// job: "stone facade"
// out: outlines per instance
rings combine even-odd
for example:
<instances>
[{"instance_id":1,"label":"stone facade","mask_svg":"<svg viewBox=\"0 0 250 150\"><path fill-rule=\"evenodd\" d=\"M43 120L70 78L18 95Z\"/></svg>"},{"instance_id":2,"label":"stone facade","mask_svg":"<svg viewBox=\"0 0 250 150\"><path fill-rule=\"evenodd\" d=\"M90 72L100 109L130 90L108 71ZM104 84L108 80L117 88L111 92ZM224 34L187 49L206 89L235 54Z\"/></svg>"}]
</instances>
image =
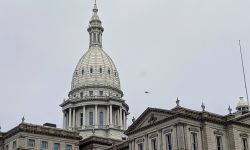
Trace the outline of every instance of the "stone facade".
<instances>
[{"instance_id":1,"label":"stone facade","mask_svg":"<svg viewBox=\"0 0 250 150\"><path fill-rule=\"evenodd\" d=\"M0 144L3 150L13 150L17 149L24 150L30 149L37 150L56 150L56 146L57 147L61 150L78 150L79 148L79 141L81 138L78 133L61 129L50 127L36 125L32 124L22 123L16 127L5 133L2 133L2 141L0 135Z\"/></svg>"},{"instance_id":2,"label":"stone facade","mask_svg":"<svg viewBox=\"0 0 250 150\"><path fill-rule=\"evenodd\" d=\"M249 112L243 113L239 116L239 112L223 116L205 111L196 111L188 109L183 107L178 106L170 110L168 110L153 108L149 108L143 112L141 116L131 125L125 133L128 135L128 141L123 143L129 142L129 150L249 150L250 138L249 140L250 130L250 124L244 120L249 120L250 114ZM118 148L115 145L107 149L116 149L123 150L127 149L127 146Z\"/></svg>"}]
</instances>

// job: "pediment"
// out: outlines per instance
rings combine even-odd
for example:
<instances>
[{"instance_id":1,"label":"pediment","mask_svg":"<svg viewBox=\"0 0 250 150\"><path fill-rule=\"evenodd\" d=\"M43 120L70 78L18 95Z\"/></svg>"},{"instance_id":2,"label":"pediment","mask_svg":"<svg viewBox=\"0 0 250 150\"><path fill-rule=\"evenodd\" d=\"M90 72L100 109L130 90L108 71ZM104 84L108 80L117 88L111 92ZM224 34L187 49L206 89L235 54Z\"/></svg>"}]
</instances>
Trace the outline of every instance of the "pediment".
<instances>
[{"instance_id":1,"label":"pediment","mask_svg":"<svg viewBox=\"0 0 250 150\"><path fill-rule=\"evenodd\" d=\"M131 132L131 131L139 129L150 125L156 123L173 115L174 115L174 112L167 110L160 109L154 108L149 108L145 110L140 117L137 117L139 118L135 120L135 121L129 128L126 132Z\"/></svg>"},{"instance_id":2,"label":"pediment","mask_svg":"<svg viewBox=\"0 0 250 150\"><path fill-rule=\"evenodd\" d=\"M240 120L239 121L239 122L244 123L250 125L250 117Z\"/></svg>"}]
</instances>

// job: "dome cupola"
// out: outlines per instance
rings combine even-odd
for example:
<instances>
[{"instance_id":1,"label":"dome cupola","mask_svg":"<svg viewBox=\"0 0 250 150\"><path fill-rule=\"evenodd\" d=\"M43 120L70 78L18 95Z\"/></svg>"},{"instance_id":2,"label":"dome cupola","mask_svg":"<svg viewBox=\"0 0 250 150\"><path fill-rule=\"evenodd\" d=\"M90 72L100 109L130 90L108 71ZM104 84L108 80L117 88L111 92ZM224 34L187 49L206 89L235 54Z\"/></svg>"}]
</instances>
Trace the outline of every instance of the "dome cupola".
<instances>
[{"instance_id":1,"label":"dome cupola","mask_svg":"<svg viewBox=\"0 0 250 150\"><path fill-rule=\"evenodd\" d=\"M89 33L89 47L88 51L84 54L78 63L73 74L72 82L71 86L71 90L69 93L69 97L81 97L96 96L100 95L103 96L107 96L122 97L123 94L120 88L120 82L119 75L114 63L107 53L103 50L102 45L102 34L104 30L102 23L98 15L98 8L95 2L93 10L93 14L89 22L89 26L87 30ZM97 87L100 89L98 93ZM91 91L91 93L88 92Z\"/></svg>"},{"instance_id":2,"label":"dome cupola","mask_svg":"<svg viewBox=\"0 0 250 150\"><path fill-rule=\"evenodd\" d=\"M245 97L240 97L240 99L237 105L236 110L239 112L248 112L249 111L249 107L248 102L243 98Z\"/></svg>"}]
</instances>

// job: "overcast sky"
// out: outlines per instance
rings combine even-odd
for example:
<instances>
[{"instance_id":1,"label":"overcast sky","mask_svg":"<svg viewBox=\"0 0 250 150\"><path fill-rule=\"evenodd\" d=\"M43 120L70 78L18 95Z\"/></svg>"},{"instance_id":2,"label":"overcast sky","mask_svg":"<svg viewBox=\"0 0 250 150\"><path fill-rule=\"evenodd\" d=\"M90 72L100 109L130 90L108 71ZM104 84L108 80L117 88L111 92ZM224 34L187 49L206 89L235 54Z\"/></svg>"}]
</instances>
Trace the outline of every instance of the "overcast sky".
<instances>
[{"instance_id":1,"label":"overcast sky","mask_svg":"<svg viewBox=\"0 0 250 150\"><path fill-rule=\"evenodd\" d=\"M250 0L244 0L108 0L98 0L99 15L105 29L103 40L104 49L111 57L115 63L120 75L122 89L125 94L124 98L130 107L129 124L133 115L137 117L148 107L155 107L169 109L175 107L175 99L179 97L181 106L201 111L201 102L205 103L207 111L226 115L229 104L234 110L239 96L245 96L238 43L241 38L249 88L250 88ZM93 0L0 0L0 94L0 124L4 132L20 124L23 114L29 123L40 124L47 122L56 123L58 127L62 127L62 112L59 106L70 90L71 80L74 69L79 59L88 49L89 38L86 30L92 13ZM145 94L144 91L150 91L150 94Z\"/></svg>"}]
</instances>

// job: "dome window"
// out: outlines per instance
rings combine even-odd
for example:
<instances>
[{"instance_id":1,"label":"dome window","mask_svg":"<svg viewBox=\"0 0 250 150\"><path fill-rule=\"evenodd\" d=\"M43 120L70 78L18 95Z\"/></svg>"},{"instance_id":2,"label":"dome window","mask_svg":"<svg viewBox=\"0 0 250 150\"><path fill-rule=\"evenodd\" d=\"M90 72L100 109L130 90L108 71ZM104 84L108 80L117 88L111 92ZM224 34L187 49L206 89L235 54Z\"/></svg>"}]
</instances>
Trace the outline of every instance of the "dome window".
<instances>
[{"instance_id":1,"label":"dome window","mask_svg":"<svg viewBox=\"0 0 250 150\"><path fill-rule=\"evenodd\" d=\"M93 73L93 68L90 68L90 73Z\"/></svg>"},{"instance_id":2,"label":"dome window","mask_svg":"<svg viewBox=\"0 0 250 150\"><path fill-rule=\"evenodd\" d=\"M103 96L103 91L99 91L99 96Z\"/></svg>"},{"instance_id":3,"label":"dome window","mask_svg":"<svg viewBox=\"0 0 250 150\"><path fill-rule=\"evenodd\" d=\"M89 91L89 96L93 96L93 91Z\"/></svg>"},{"instance_id":4,"label":"dome window","mask_svg":"<svg viewBox=\"0 0 250 150\"><path fill-rule=\"evenodd\" d=\"M83 92L80 93L80 98L83 98Z\"/></svg>"}]
</instances>

